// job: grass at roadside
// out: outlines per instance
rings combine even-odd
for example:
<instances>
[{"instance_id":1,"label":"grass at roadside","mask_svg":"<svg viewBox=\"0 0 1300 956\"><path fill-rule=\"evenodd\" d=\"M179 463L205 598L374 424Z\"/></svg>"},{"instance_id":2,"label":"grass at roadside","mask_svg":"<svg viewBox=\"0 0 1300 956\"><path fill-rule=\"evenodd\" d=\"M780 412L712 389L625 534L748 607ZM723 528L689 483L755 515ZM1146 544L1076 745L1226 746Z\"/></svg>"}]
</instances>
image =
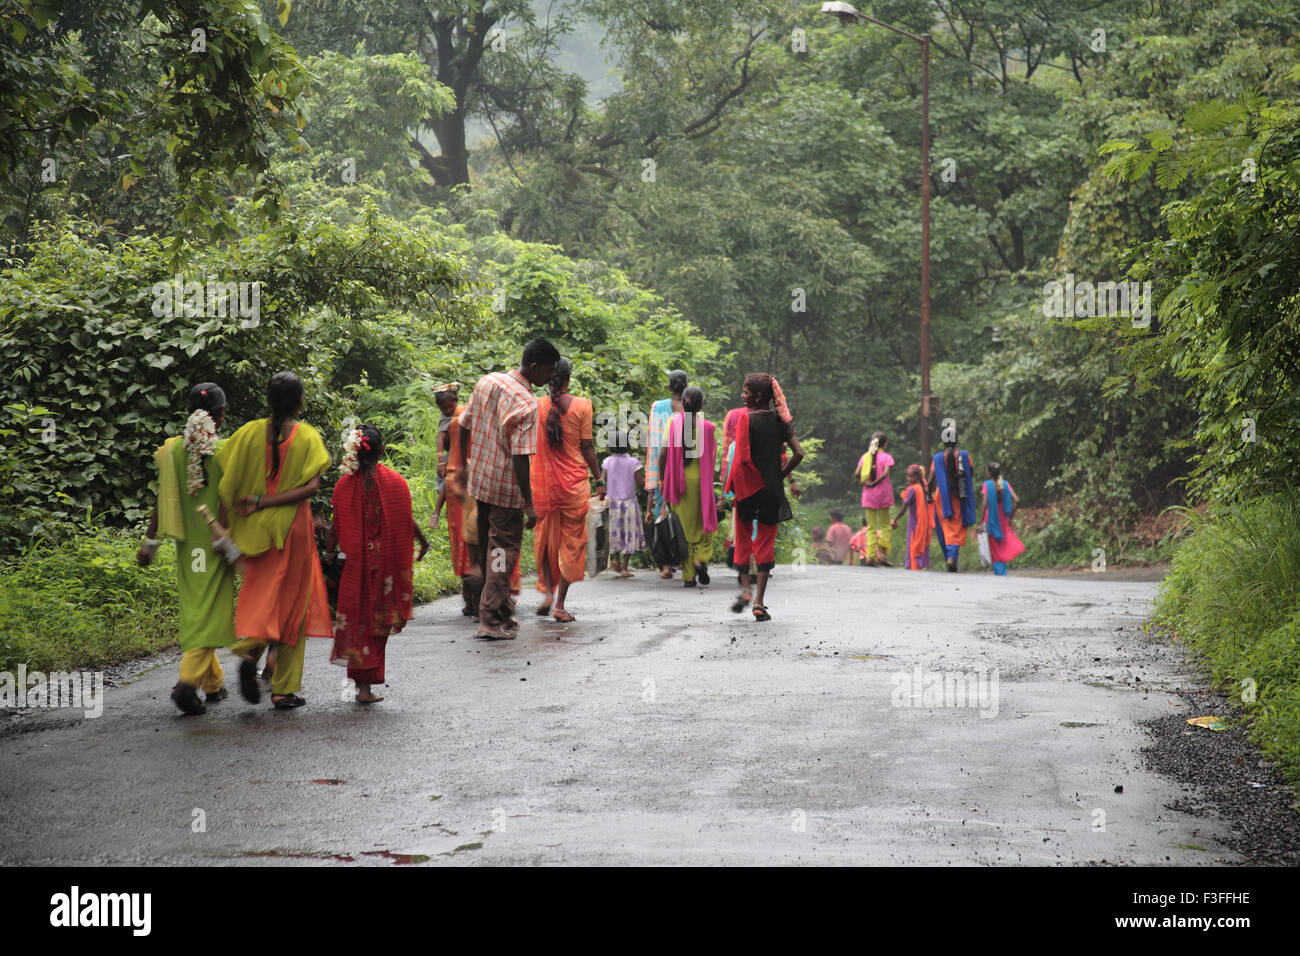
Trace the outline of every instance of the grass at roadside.
<instances>
[{"instance_id":1,"label":"grass at roadside","mask_svg":"<svg viewBox=\"0 0 1300 956\"><path fill-rule=\"evenodd\" d=\"M1251 737L1268 757L1277 762L1290 781L1300 787L1300 504L1293 495L1282 495L1221 508L1208 516L1192 515L1193 531L1178 550L1158 595L1154 620L1204 659L1212 674L1243 705Z\"/></svg>"},{"instance_id":2,"label":"grass at roadside","mask_svg":"<svg viewBox=\"0 0 1300 956\"><path fill-rule=\"evenodd\" d=\"M140 538L122 532L102 531L73 535L55 544L37 544L25 555L0 569L0 670L14 671L20 663L36 670L88 669L160 651L175 642L177 626L175 595L175 548L163 546L151 568L140 569L133 558Z\"/></svg>"}]
</instances>

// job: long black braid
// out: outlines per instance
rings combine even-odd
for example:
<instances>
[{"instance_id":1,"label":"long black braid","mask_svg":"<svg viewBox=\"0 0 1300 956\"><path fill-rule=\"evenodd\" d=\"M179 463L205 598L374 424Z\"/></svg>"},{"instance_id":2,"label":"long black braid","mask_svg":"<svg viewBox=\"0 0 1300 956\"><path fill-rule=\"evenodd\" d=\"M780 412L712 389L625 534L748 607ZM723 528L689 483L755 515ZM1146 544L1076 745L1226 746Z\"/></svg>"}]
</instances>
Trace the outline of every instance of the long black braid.
<instances>
[{"instance_id":1,"label":"long black braid","mask_svg":"<svg viewBox=\"0 0 1300 956\"><path fill-rule=\"evenodd\" d=\"M280 464L279 445L281 431L286 420L296 413L302 400L304 392L302 380L292 371L282 371L273 375L268 386L268 402L271 414L271 441L272 463L270 477L274 478L278 475Z\"/></svg>"},{"instance_id":2,"label":"long black braid","mask_svg":"<svg viewBox=\"0 0 1300 956\"><path fill-rule=\"evenodd\" d=\"M551 404L548 414L545 428L548 441L552 448L559 449L563 441L563 427L562 412L560 408L560 398L569 383L571 375L571 362L565 358L561 358L557 361L549 386L549 392Z\"/></svg>"}]
</instances>

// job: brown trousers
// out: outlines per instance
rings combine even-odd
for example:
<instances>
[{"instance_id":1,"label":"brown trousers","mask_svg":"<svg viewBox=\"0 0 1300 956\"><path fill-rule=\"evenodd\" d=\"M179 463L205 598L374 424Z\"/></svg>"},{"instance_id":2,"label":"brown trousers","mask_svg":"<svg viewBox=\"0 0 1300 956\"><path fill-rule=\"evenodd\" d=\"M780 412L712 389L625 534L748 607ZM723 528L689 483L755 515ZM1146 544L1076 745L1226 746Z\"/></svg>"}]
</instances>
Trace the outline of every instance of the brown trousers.
<instances>
[{"instance_id":1,"label":"brown trousers","mask_svg":"<svg viewBox=\"0 0 1300 956\"><path fill-rule=\"evenodd\" d=\"M483 585L478 604L480 625L493 626L512 618L509 602L512 571L519 558L523 538L524 510L489 504L479 500L477 520Z\"/></svg>"}]
</instances>

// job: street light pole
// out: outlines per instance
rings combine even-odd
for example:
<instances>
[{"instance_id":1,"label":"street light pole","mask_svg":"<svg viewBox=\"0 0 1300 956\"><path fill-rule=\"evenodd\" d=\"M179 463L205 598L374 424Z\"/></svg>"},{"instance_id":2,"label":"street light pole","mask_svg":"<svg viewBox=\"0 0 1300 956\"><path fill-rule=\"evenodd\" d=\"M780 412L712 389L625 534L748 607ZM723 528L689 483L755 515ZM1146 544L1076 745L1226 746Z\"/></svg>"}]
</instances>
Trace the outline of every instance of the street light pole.
<instances>
[{"instance_id":1,"label":"street light pole","mask_svg":"<svg viewBox=\"0 0 1300 956\"><path fill-rule=\"evenodd\" d=\"M862 20L876 24L920 43L922 64L922 168L921 187L922 211L921 311L920 348L922 393L921 397L920 434L923 461L930 459L930 420L931 404L930 381L930 149L929 122L929 81L930 37L928 33L917 35L857 11L851 4L844 2L825 2L820 12L837 16L844 24Z\"/></svg>"},{"instance_id":2,"label":"street light pole","mask_svg":"<svg viewBox=\"0 0 1300 956\"><path fill-rule=\"evenodd\" d=\"M921 408L921 444L923 461L928 462L931 454L930 435L930 199L929 82L930 37L929 33L921 35L923 93L922 116L922 248L921 279L921 337L920 352L922 385Z\"/></svg>"}]
</instances>

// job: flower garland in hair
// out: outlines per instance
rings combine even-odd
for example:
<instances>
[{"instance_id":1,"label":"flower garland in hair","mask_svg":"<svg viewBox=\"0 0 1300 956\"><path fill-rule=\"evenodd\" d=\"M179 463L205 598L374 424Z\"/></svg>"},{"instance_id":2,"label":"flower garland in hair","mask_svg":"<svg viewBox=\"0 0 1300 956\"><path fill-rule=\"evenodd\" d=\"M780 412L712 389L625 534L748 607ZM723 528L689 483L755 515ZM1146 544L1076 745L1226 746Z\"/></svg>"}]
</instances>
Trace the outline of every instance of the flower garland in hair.
<instances>
[{"instance_id":1,"label":"flower garland in hair","mask_svg":"<svg viewBox=\"0 0 1300 956\"><path fill-rule=\"evenodd\" d=\"M356 472L359 466L357 453L363 442L363 434L360 429L354 429L346 438L343 445L344 453L339 469L344 475L350 475Z\"/></svg>"},{"instance_id":2,"label":"flower garland in hair","mask_svg":"<svg viewBox=\"0 0 1300 956\"><path fill-rule=\"evenodd\" d=\"M777 379L771 375L771 380L775 406L778 414L782 422L789 423L793 420L793 416L786 402L785 396Z\"/></svg>"},{"instance_id":3,"label":"flower garland in hair","mask_svg":"<svg viewBox=\"0 0 1300 956\"><path fill-rule=\"evenodd\" d=\"M217 438L215 424L210 414L202 409L198 409L189 416L183 432L183 446L187 452L187 487L190 495L196 495L206 485L203 459L213 454L216 450Z\"/></svg>"}]
</instances>

